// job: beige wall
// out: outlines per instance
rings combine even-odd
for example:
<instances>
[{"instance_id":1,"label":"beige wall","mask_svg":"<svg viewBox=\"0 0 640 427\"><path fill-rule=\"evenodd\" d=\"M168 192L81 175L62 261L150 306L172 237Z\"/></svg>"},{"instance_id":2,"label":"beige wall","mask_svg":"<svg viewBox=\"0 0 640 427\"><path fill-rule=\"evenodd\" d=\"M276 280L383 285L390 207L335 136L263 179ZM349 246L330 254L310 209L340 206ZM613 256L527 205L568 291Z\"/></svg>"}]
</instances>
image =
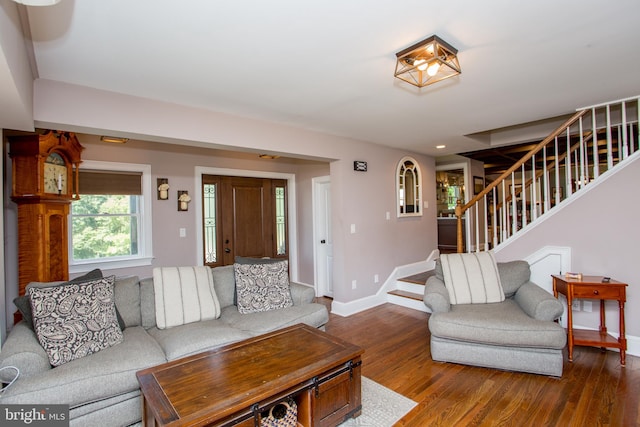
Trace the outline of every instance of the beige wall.
<instances>
[{"instance_id":1,"label":"beige wall","mask_svg":"<svg viewBox=\"0 0 640 427\"><path fill-rule=\"evenodd\" d=\"M201 256L196 243L196 232L200 224L196 223L195 203L191 203L188 212L178 212L176 206L176 190L187 190L192 195L196 194L195 187L195 167L231 169L296 174L296 200L300 197L305 200L304 193L311 190L305 185L304 178L329 174L329 166L327 162L287 159L268 160L260 159L254 154L232 152L135 140L123 145L102 143L97 136L81 134L77 136L84 147L83 160L93 160L147 164L151 165L152 185L156 184L156 178L168 178L171 188L169 201L161 201L154 197L152 202L153 222L153 245L154 261L151 267L118 270L113 273L120 275L135 274L143 277L151 275L153 266L182 265L194 265L198 263ZM299 216L299 227L308 228L312 217L309 212ZM185 228L187 236L183 238L179 237L179 228ZM304 265L304 271L309 270L310 266ZM305 264L310 261L305 258Z\"/></svg>"},{"instance_id":2,"label":"beige wall","mask_svg":"<svg viewBox=\"0 0 640 427\"><path fill-rule=\"evenodd\" d=\"M550 214L521 237L505 247L496 255L499 261L525 258L537 250L546 246L571 247L571 270L585 274L609 276L614 279L628 283L626 310L626 331L628 336L640 337L640 313L637 309L640 305L640 282L638 273L640 230L638 225L639 211L637 194L630 190L640 182L640 158L636 154L635 160L628 164L605 180L596 182L589 190L581 192L562 209ZM599 322L596 303L592 313L575 313L574 324L597 329ZM618 317L617 305L613 302L607 302L607 326L610 332L619 333L617 321Z\"/></svg>"},{"instance_id":3,"label":"beige wall","mask_svg":"<svg viewBox=\"0 0 640 427\"><path fill-rule=\"evenodd\" d=\"M152 164L152 178L167 177L173 189L194 190L194 166L203 166L296 173L298 270L299 280L313 285L313 243L311 181L314 176L330 175L332 190L332 210L334 253L334 297L337 302L348 302L375 294L396 266L424 260L436 246L435 197L435 167L433 158L364 142L270 123L63 84L38 81L36 85L35 121L38 126L90 134L125 135L147 142L143 144L133 143L122 146L106 146L87 139L83 159L143 163ZM154 266L196 263L196 248L190 238L180 239L177 234L180 227L187 228L187 236L194 236L195 216L193 212L181 213L159 201L153 200ZM414 156L422 169L424 180L424 199L429 205L422 217L397 219L396 215L395 172L398 161L408 155ZM271 152L314 162L266 162L255 157L259 152ZM366 173L353 171L353 160L368 161L369 169ZM144 269L127 269L116 273L148 275L151 267ZM7 266L15 270L15 261L8 255ZM350 234L350 224L356 224L356 234ZM357 281L357 289L352 289L352 280ZM233 156L218 150L237 152ZM60 96L66 100L63 104L56 100ZM376 273L380 279L378 284L373 280ZM205 155L194 145L205 149Z\"/></svg>"}]
</instances>

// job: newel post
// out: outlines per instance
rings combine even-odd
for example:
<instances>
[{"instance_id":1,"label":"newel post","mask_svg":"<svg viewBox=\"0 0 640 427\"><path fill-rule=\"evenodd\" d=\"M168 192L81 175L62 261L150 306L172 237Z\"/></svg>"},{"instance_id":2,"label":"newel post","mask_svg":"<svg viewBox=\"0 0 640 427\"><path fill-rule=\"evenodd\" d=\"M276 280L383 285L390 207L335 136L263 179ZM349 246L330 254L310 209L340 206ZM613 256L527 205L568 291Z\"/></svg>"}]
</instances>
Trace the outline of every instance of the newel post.
<instances>
[{"instance_id":1,"label":"newel post","mask_svg":"<svg viewBox=\"0 0 640 427\"><path fill-rule=\"evenodd\" d=\"M455 209L455 215L457 219L457 253L462 253L464 250L463 243L462 220L462 208L461 201L457 199L457 203Z\"/></svg>"}]
</instances>

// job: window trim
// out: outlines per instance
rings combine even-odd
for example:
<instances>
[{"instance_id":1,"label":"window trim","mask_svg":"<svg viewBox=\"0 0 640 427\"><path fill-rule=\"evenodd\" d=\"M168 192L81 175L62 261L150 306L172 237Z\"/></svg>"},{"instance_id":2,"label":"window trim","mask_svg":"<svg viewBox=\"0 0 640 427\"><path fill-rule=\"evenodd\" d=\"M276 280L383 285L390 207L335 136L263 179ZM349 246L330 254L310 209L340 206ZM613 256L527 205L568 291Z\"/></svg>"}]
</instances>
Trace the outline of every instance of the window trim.
<instances>
[{"instance_id":1,"label":"window trim","mask_svg":"<svg viewBox=\"0 0 640 427\"><path fill-rule=\"evenodd\" d=\"M152 264L153 257L152 234L152 200L151 165L145 164L125 163L85 160L80 165L81 169L135 172L141 172L142 202L140 206L140 231L141 235L139 240L138 255L126 257L118 257L110 260L73 262L72 214L68 215L69 253L69 273L77 273L89 271L97 268L107 270L134 267L147 266Z\"/></svg>"}]
</instances>

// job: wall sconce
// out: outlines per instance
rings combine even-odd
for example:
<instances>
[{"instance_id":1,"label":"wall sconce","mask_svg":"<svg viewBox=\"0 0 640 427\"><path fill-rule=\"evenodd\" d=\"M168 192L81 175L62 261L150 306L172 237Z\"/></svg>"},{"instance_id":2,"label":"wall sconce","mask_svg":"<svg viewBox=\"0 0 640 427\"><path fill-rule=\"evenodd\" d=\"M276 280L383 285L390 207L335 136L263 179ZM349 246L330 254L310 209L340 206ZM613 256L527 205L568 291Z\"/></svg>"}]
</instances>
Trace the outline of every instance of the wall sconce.
<instances>
[{"instance_id":1,"label":"wall sconce","mask_svg":"<svg viewBox=\"0 0 640 427\"><path fill-rule=\"evenodd\" d=\"M157 199L160 200L168 200L169 196L168 190L170 189L167 178L157 178Z\"/></svg>"},{"instance_id":2,"label":"wall sconce","mask_svg":"<svg viewBox=\"0 0 640 427\"><path fill-rule=\"evenodd\" d=\"M396 68L394 76L402 80L420 88L462 73L457 56L457 49L453 47L435 35L432 36L401 51L396 53L397 59Z\"/></svg>"},{"instance_id":3,"label":"wall sconce","mask_svg":"<svg viewBox=\"0 0 640 427\"><path fill-rule=\"evenodd\" d=\"M188 193L188 191L178 191L178 211L188 211L188 205L191 200L191 198Z\"/></svg>"}]
</instances>

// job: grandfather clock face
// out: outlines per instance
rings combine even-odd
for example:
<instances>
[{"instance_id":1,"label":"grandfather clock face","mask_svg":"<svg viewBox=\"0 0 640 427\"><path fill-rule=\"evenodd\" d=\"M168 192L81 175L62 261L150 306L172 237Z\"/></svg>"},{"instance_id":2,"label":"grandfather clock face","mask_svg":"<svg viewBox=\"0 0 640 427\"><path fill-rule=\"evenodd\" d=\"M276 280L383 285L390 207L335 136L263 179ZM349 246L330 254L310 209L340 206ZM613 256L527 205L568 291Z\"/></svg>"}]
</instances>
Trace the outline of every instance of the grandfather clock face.
<instances>
[{"instance_id":1,"label":"grandfather clock face","mask_svg":"<svg viewBox=\"0 0 640 427\"><path fill-rule=\"evenodd\" d=\"M67 166L65 161L60 154L54 152L49 155L46 160L44 166L44 192L51 194L67 194Z\"/></svg>"}]
</instances>

